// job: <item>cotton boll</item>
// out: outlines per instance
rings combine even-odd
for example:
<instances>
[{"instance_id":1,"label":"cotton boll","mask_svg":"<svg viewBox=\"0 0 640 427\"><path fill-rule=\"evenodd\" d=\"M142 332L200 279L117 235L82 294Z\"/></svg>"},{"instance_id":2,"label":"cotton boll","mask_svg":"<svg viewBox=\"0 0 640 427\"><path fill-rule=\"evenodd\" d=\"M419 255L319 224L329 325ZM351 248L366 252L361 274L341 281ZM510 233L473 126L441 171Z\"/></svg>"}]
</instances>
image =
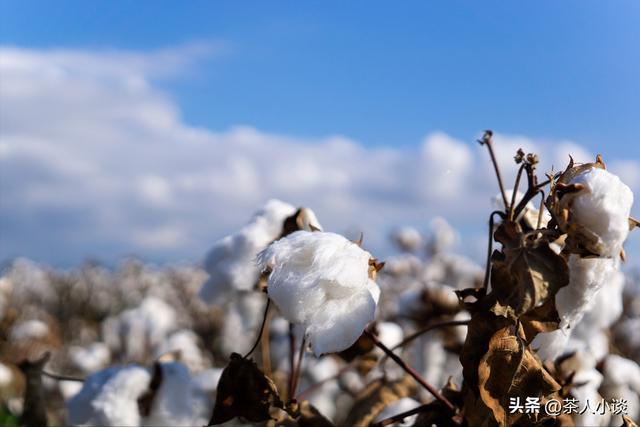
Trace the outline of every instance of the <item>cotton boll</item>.
<instances>
[{"instance_id":1,"label":"cotton boll","mask_svg":"<svg viewBox=\"0 0 640 427\"><path fill-rule=\"evenodd\" d=\"M442 217L437 217L432 220L430 225L431 235L429 241L429 249L432 254L444 252L456 244L459 239L459 236L456 230Z\"/></svg>"},{"instance_id":2,"label":"cotton boll","mask_svg":"<svg viewBox=\"0 0 640 427\"><path fill-rule=\"evenodd\" d=\"M49 327L44 321L33 319L19 323L11 328L11 331L9 336L9 340L15 342L41 339L45 338L49 333Z\"/></svg>"},{"instance_id":3,"label":"cotton boll","mask_svg":"<svg viewBox=\"0 0 640 427\"><path fill-rule=\"evenodd\" d=\"M268 293L283 315L291 322L301 324L305 326L307 336L316 355L343 350L353 344L362 333L366 325L374 319L377 301L379 297L379 288L369 277L371 255L356 244L335 233L297 231L275 242L258 255L259 263L264 270L269 272Z\"/></svg>"},{"instance_id":4,"label":"cotton boll","mask_svg":"<svg viewBox=\"0 0 640 427\"><path fill-rule=\"evenodd\" d=\"M58 381L58 388L64 400L67 401L79 393L83 386L83 383L78 381Z\"/></svg>"},{"instance_id":5,"label":"cotton boll","mask_svg":"<svg viewBox=\"0 0 640 427\"><path fill-rule=\"evenodd\" d=\"M79 393L66 403L69 424L94 426L113 425L139 426L141 419L138 408L137 400L147 389L151 376L147 369L137 366L130 366L126 367L113 367L96 373L86 378L82 388Z\"/></svg>"},{"instance_id":6,"label":"cotton boll","mask_svg":"<svg viewBox=\"0 0 640 427\"><path fill-rule=\"evenodd\" d=\"M200 425L206 423L205 419L195 420L192 405L192 384L190 375L186 366L180 363L175 362L161 364L162 374L162 381L160 386L155 395L149 416L143 419L141 425L147 426Z\"/></svg>"},{"instance_id":7,"label":"cotton boll","mask_svg":"<svg viewBox=\"0 0 640 427\"><path fill-rule=\"evenodd\" d=\"M154 297L146 297L138 307L122 312L119 317L120 333L123 338L128 360L142 361L150 350L161 343L164 338L176 327L175 322L176 314L173 308L163 301Z\"/></svg>"},{"instance_id":8,"label":"cotton boll","mask_svg":"<svg viewBox=\"0 0 640 427\"><path fill-rule=\"evenodd\" d=\"M402 254L400 255L390 257L385 260L384 275L397 277L404 276L415 276L423 269L422 261L416 256L412 254Z\"/></svg>"},{"instance_id":9,"label":"cotton boll","mask_svg":"<svg viewBox=\"0 0 640 427\"><path fill-rule=\"evenodd\" d=\"M191 379L191 392L193 397L192 406L194 419L204 419L208 421L212 412L216 394L217 386L223 370L219 368L212 368L201 372ZM200 422L196 424L202 425L205 422Z\"/></svg>"},{"instance_id":10,"label":"cotton boll","mask_svg":"<svg viewBox=\"0 0 640 427\"><path fill-rule=\"evenodd\" d=\"M228 303L225 307L224 321L218 345L223 354L227 355L233 352L243 352L248 351L255 339L255 333L262 319L266 302L266 298L263 294L255 292L244 292L236 294L236 298Z\"/></svg>"},{"instance_id":11,"label":"cotton boll","mask_svg":"<svg viewBox=\"0 0 640 427\"><path fill-rule=\"evenodd\" d=\"M629 224L628 220L633 202L633 192L615 175L606 170L598 168L592 168L576 176L570 183L583 185L584 189L576 194L572 201L570 209L571 217L570 221L579 225L598 236L599 241L602 245L601 255L611 257L617 256L629 232Z\"/></svg>"},{"instance_id":12,"label":"cotton boll","mask_svg":"<svg viewBox=\"0 0 640 427\"><path fill-rule=\"evenodd\" d=\"M13 374L11 370L5 365L1 363L0 364L0 390L9 385L10 385L13 380Z\"/></svg>"},{"instance_id":13,"label":"cotton boll","mask_svg":"<svg viewBox=\"0 0 640 427\"><path fill-rule=\"evenodd\" d=\"M69 355L72 364L86 374L95 372L105 367L110 362L110 351L106 344L100 342L96 342L87 347L73 346L69 347Z\"/></svg>"},{"instance_id":14,"label":"cotton boll","mask_svg":"<svg viewBox=\"0 0 640 427\"><path fill-rule=\"evenodd\" d=\"M421 405L421 403L411 398L405 397L389 404L384 409L376 418L373 422L378 422L393 416L413 409ZM392 424L393 426L404 427L413 426L418 416L417 414L405 418L403 421Z\"/></svg>"},{"instance_id":15,"label":"cotton boll","mask_svg":"<svg viewBox=\"0 0 640 427\"><path fill-rule=\"evenodd\" d=\"M531 343L531 347L535 350L538 356L543 360L553 360L563 353L568 342L569 341L570 331L565 328L561 328L550 332L542 333L538 334Z\"/></svg>"},{"instance_id":16,"label":"cotton boll","mask_svg":"<svg viewBox=\"0 0 640 427\"><path fill-rule=\"evenodd\" d=\"M250 222L237 232L218 241L208 253L205 258L204 265L209 277L200 290L200 297L207 302L214 303L226 293L232 290L251 290L257 282L260 272L255 260L257 254L282 233L284 221L296 212L296 208L278 200L270 200L262 209L255 213ZM307 221L318 221L312 212L307 214Z\"/></svg>"},{"instance_id":17,"label":"cotton boll","mask_svg":"<svg viewBox=\"0 0 640 427\"><path fill-rule=\"evenodd\" d=\"M198 336L191 330L184 329L173 333L162 342L156 349L155 354L156 358L164 354L172 352L180 352L179 360L187 365L191 371L199 371L203 369L205 364L205 360L198 344L199 340Z\"/></svg>"},{"instance_id":18,"label":"cotton boll","mask_svg":"<svg viewBox=\"0 0 640 427\"><path fill-rule=\"evenodd\" d=\"M604 360L602 364L602 370L604 378L600 390L603 396L609 400L614 399L625 399L628 403L628 415L633 419L637 419L640 415L640 366L634 361L615 355L608 355ZM621 424L621 419L612 419L612 425L617 425Z\"/></svg>"},{"instance_id":19,"label":"cotton boll","mask_svg":"<svg viewBox=\"0 0 640 427\"><path fill-rule=\"evenodd\" d=\"M311 316L307 323L306 335L316 356L325 353L337 352L348 348L359 338L367 324L374 320L376 303L368 291L358 293L347 298L326 300L321 309Z\"/></svg>"},{"instance_id":20,"label":"cotton boll","mask_svg":"<svg viewBox=\"0 0 640 427\"><path fill-rule=\"evenodd\" d=\"M419 231L412 227L405 226L398 229L392 233L392 239L399 249L406 252L416 252L422 248L424 244L422 237Z\"/></svg>"},{"instance_id":21,"label":"cotton boll","mask_svg":"<svg viewBox=\"0 0 640 427\"><path fill-rule=\"evenodd\" d=\"M402 328L398 324L391 322L379 322L377 326L378 337L383 344L389 348L392 348L403 341L404 335Z\"/></svg>"}]
</instances>

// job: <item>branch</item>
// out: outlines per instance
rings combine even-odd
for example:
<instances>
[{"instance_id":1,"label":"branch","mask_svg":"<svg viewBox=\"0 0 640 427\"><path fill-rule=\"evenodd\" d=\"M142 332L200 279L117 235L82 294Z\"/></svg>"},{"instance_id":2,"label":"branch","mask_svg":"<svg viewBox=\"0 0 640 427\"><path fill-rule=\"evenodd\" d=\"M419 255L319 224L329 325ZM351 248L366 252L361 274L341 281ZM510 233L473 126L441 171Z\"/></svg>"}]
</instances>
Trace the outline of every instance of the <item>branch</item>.
<instances>
[{"instance_id":1,"label":"branch","mask_svg":"<svg viewBox=\"0 0 640 427\"><path fill-rule=\"evenodd\" d=\"M397 363L400 367L417 381L421 385L431 393L435 398L446 406L450 410L455 413L455 406L433 386L430 384L418 373L401 358L393 352L380 341L376 335L365 329L364 333L389 357Z\"/></svg>"},{"instance_id":2,"label":"branch","mask_svg":"<svg viewBox=\"0 0 640 427\"><path fill-rule=\"evenodd\" d=\"M410 410L403 412L382 420L376 423L372 423L369 427L383 427L403 421L407 417L420 413L429 407L431 403L427 404L424 404Z\"/></svg>"},{"instance_id":3,"label":"branch","mask_svg":"<svg viewBox=\"0 0 640 427\"><path fill-rule=\"evenodd\" d=\"M478 142L482 145L486 145L488 149L494 168L498 182L505 209L506 212L509 208L507 200L506 193L503 182L501 174L495 155L493 148L493 144L492 140L493 132L490 130L486 130L482 138Z\"/></svg>"},{"instance_id":4,"label":"branch","mask_svg":"<svg viewBox=\"0 0 640 427\"><path fill-rule=\"evenodd\" d=\"M271 301L269 297L267 297L267 301L261 326L255 342L253 346L249 351L243 358L245 359L249 357L257 347L257 346L261 340L261 339L266 322Z\"/></svg>"}]
</instances>

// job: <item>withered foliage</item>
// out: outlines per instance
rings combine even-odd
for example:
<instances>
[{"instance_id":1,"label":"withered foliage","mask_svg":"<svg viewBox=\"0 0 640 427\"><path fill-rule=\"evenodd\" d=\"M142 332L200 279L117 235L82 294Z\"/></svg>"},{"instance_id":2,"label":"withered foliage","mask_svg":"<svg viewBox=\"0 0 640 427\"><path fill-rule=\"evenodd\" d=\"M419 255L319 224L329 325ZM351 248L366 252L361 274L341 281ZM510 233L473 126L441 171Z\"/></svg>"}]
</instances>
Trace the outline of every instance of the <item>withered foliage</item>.
<instances>
[{"instance_id":1,"label":"withered foliage","mask_svg":"<svg viewBox=\"0 0 640 427\"><path fill-rule=\"evenodd\" d=\"M266 421L271 419L270 410L274 407L282 409L283 405L274 382L260 371L253 360L244 358L236 353L232 353L228 365L224 370L218 383L215 407L209 425L221 424L238 416L253 422Z\"/></svg>"}]
</instances>

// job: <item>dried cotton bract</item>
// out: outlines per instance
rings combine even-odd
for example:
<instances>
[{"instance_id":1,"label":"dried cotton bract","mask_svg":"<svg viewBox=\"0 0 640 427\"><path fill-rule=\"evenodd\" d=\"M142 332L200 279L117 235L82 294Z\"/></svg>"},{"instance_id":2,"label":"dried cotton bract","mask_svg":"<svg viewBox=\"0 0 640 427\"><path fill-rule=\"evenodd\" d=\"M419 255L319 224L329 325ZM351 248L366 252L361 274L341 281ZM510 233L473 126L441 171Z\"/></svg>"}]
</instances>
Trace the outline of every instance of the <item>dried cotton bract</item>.
<instances>
[{"instance_id":1,"label":"dried cotton bract","mask_svg":"<svg viewBox=\"0 0 640 427\"><path fill-rule=\"evenodd\" d=\"M356 244L337 234L325 232L298 231L275 242L259 254L259 263L264 270L270 272L268 283L268 294L283 314L290 322L303 325L306 335L316 355L344 350L354 343L362 333L367 324L374 320L375 312L380 292L378 286L370 277L372 256Z\"/></svg>"}]
</instances>

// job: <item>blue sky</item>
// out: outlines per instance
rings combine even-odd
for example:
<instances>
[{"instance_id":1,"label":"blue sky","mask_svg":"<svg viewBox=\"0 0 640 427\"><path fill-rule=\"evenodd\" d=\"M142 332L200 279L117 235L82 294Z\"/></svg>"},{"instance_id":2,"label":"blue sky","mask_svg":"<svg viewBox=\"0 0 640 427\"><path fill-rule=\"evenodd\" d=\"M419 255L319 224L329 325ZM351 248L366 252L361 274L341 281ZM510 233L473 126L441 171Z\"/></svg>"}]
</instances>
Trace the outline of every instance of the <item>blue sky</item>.
<instances>
[{"instance_id":1,"label":"blue sky","mask_svg":"<svg viewBox=\"0 0 640 427\"><path fill-rule=\"evenodd\" d=\"M225 54L207 63L187 78L165 83L181 107L185 122L217 129L245 123L267 131L312 136L341 133L367 144L417 144L426 130L441 129L466 140L487 126L508 133L544 138L569 138L594 150L606 143L609 151L639 156L640 104L640 3L633 1L588 1L492 2L452 1L387 3L377 2L179 2L160 2L4 1L0 33L4 44L33 47L117 48L143 50L199 41L218 41L226 46Z\"/></svg>"},{"instance_id":2,"label":"blue sky","mask_svg":"<svg viewBox=\"0 0 640 427\"><path fill-rule=\"evenodd\" d=\"M484 214L496 189L485 154L473 141L485 127L497 130L506 170L516 147L523 146L539 152L558 168L570 152L585 162L599 151L633 189L640 192L640 77L640 3L633 1L460 2L456 1L384 3L380 2L131 2L5 1L0 2L0 110L0 260L22 255L59 265L74 265L87 256L110 261L132 252L159 261L197 260L216 239L241 225L270 196L315 208L326 228L341 231L365 230L374 249L385 250L385 237L394 225L411 224L425 230L433 216L443 215L461 231L467 254L478 257L484 249ZM631 248L640 244L633 236Z\"/></svg>"}]
</instances>

